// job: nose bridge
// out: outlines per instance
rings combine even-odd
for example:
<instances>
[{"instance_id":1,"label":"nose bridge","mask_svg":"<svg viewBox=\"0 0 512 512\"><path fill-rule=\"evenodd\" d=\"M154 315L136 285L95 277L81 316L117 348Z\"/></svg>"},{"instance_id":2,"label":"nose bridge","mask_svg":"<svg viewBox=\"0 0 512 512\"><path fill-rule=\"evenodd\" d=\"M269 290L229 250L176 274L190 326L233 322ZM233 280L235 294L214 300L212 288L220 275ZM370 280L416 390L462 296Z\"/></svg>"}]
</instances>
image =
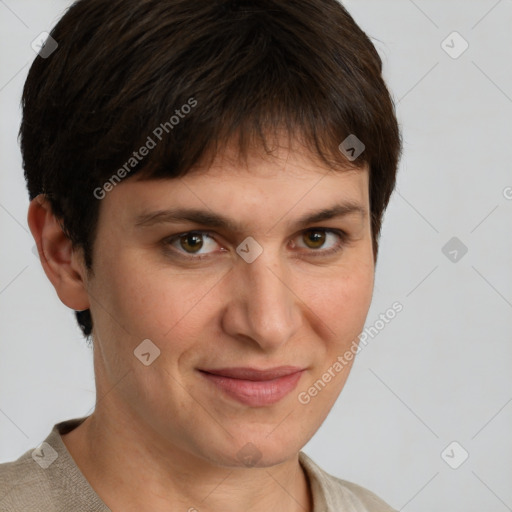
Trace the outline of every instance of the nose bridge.
<instances>
[{"instance_id":1,"label":"nose bridge","mask_svg":"<svg viewBox=\"0 0 512 512\"><path fill-rule=\"evenodd\" d=\"M286 342L298 328L300 316L298 309L296 297L286 282L288 275L286 268L280 262L279 250L266 249L251 263L242 260L238 262L234 278L236 285L239 289L237 295L243 303L239 305L244 313L243 324L238 326L239 330L243 328L243 334L254 339L261 345L279 345Z\"/></svg>"}]
</instances>

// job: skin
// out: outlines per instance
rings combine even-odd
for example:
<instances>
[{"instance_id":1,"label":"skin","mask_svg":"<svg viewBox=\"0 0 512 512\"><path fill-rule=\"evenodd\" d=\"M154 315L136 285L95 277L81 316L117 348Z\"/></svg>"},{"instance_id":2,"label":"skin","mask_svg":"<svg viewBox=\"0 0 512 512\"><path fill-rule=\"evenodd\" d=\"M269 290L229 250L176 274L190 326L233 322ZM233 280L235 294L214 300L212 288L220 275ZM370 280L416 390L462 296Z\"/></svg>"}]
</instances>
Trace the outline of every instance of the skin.
<instances>
[{"instance_id":1,"label":"skin","mask_svg":"<svg viewBox=\"0 0 512 512\"><path fill-rule=\"evenodd\" d=\"M94 362L97 392L96 411L82 424L62 439L87 480L111 510L116 511L286 511L313 510L308 481L298 461L298 453L318 429L344 386L352 364L345 367L306 406L298 401L298 394L308 389L347 350L363 328L373 292L374 264L370 224L367 169L333 171L299 148L279 146L271 156L255 151L243 166L226 147L209 168L198 166L182 179L142 181L133 175L115 187L101 202L99 224L93 252L93 275L88 275L80 250L74 250L42 195L30 203L28 220L44 269L63 304L75 310L90 308L94 322ZM237 402L204 379L197 368L248 367L263 369L290 364L305 368L295 389L274 405L251 407ZM135 228L135 217L142 212L179 206L194 207L217 212L242 223L242 232L214 229L186 221ZM361 205L367 214L353 213L298 228L294 223L302 215L348 200ZM209 231L199 252L207 257L195 263L175 254L194 256L194 246L166 239L191 230ZM250 235L263 247L263 253L250 265L235 252L238 245ZM146 367L133 353L143 339L149 339L161 350L160 356ZM261 456L254 467L246 467L236 454L250 442ZM323 245L310 236L319 228L344 230L349 236L343 243L334 232L323 231ZM341 251L328 255L321 252L341 244Z\"/></svg>"}]
</instances>

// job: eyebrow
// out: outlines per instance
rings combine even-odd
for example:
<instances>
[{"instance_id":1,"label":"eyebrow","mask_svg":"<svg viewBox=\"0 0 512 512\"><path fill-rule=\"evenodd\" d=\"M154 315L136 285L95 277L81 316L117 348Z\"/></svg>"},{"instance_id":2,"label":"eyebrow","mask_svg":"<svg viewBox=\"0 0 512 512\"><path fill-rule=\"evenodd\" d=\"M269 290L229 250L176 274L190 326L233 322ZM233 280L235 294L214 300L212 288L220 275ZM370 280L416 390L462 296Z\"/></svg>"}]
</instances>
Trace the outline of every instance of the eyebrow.
<instances>
[{"instance_id":1,"label":"eyebrow","mask_svg":"<svg viewBox=\"0 0 512 512\"><path fill-rule=\"evenodd\" d=\"M135 228L144 228L163 223L175 223L186 221L203 225L212 228L223 229L229 231L242 233L245 229L240 222L213 211L194 208L171 208L171 209L152 211L154 212L144 212L138 215L135 219ZM347 201L323 209L307 213L291 224L296 228L303 227L315 223L335 218L343 217L352 214L358 214L364 219L367 215L367 209L359 203Z\"/></svg>"}]
</instances>

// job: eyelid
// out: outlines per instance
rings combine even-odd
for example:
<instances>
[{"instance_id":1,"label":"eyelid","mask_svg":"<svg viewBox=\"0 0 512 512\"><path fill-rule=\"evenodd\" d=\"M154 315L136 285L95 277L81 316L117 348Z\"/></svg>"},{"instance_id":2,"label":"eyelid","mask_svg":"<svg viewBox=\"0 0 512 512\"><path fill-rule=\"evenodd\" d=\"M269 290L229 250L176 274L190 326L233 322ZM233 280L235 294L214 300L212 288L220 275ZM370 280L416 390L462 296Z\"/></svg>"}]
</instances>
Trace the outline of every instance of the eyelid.
<instances>
[{"instance_id":1,"label":"eyelid","mask_svg":"<svg viewBox=\"0 0 512 512\"><path fill-rule=\"evenodd\" d=\"M345 231L341 229L318 226L313 226L308 228L303 229L293 236L294 238L310 231L322 231L333 234L338 236L339 242L337 246L333 248L325 250L319 249L302 249L313 257L328 256L342 250L344 245L350 238L349 234ZM187 235L198 234L213 239L218 245L219 243L214 235L213 237L212 234L217 234L212 231L204 230L191 230L179 233L166 238L162 241L167 248L174 242ZM193 261L202 260L210 257L214 253L201 254L197 255L189 254L170 248L170 250L175 255L186 260Z\"/></svg>"}]
</instances>

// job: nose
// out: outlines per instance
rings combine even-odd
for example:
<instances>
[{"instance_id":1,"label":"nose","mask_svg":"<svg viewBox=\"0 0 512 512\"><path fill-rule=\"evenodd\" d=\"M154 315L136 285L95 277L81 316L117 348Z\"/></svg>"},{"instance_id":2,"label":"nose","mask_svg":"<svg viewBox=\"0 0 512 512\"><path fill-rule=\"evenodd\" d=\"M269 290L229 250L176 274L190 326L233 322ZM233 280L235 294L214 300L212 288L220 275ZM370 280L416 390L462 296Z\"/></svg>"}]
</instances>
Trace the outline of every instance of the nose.
<instances>
[{"instance_id":1,"label":"nose","mask_svg":"<svg viewBox=\"0 0 512 512\"><path fill-rule=\"evenodd\" d=\"M279 261L279 255L265 249L262 254L252 263L248 263L240 258L232 272L229 281L229 294L231 298L224 312L222 323L224 330L231 336L245 340L250 339L264 351L269 352L277 350L296 334L301 325L301 301L294 291L291 275L285 264Z\"/></svg>"}]
</instances>

